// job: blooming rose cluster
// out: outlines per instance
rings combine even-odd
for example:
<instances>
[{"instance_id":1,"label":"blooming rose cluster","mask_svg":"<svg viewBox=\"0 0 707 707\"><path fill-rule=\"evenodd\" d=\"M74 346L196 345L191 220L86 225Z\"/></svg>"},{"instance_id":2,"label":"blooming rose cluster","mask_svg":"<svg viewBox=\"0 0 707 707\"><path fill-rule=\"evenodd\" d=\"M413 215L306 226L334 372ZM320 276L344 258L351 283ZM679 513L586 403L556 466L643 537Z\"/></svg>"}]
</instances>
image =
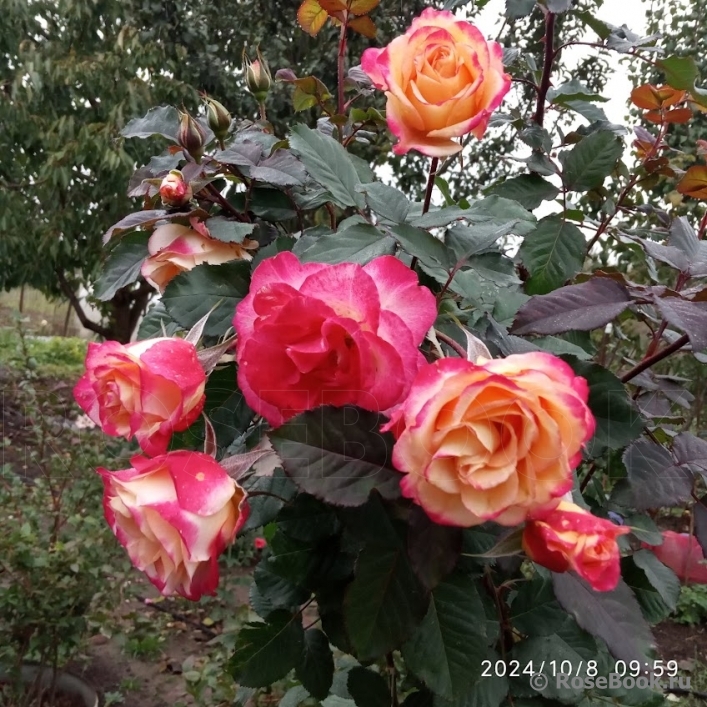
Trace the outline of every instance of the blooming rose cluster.
<instances>
[{"instance_id":1,"label":"blooming rose cluster","mask_svg":"<svg viewBox=\"0 0 707 707\"><path fill-rule=\"evenodd\" d=\"M127 550L132 561L165 594L177 593L195 600L203 594L213 594L218 584L217 558L245 521L248 514L243 491L210 456L190 451L166 452L173 433L187 429L200 415L204 404L206 375L198 360L194 345L181 339L159 338L124 345L111 341L101 344L89 343L85 364L86 370L74 389L75 399L88 416L108 435L137 440L144 452L153 458L136 456L131 459L132 468L115 472L99 469L104 485L104 510L110 527Z\"/></svg>"},{"instance_id":2,"label":"blooming rose cluster","mask_svg":"<svg viewBox=\"0 0 707 707\"><path fill-rule=\"evenodd\" d=\"M617 537L628 531L561 499L573 488L573 473L596 426L588 405L588 384L561 360L547 353L531 353L499 359L442 358L429 364L419 349L438 315L432 291L419 284L416 273L394 256L378 257L365 265L304 263L289 251L262 261L253 272L249 293L235 308L237 383L250 407L275 428L299 413L325 405L353 405L388 416L384 430L394 434L393 464L400 472L401 492L439 524L468 527L491 521L510 527L524 523L523 546L529 558L557 572L573 570L599 590L611 590L620 578ZM246 494L211 456L193 451L168 451L171 436L195 423L203 408L206 377L192 344L181 339L159 338L127 345L111 342L89 345L85 373L75 388L75 397L87 415L109 435L137 440L146 455L132 457L131 468L115 472L102 469L105 516L135 565L165 594L178 593L193 600L215 590L218 580L217 558L247 519ZM413 149L437 158L461 150L455 139L471 132L480 139L510 85L498 43L486 41L474 26L431 8L415 20L408 32L383 49L367 49L361 63L375 85L387 93L389 126L399 140L394 151L401 154ZM190 227L172 223L156 227L149 240L149 254L141 274L161 292L173 277L202 263L218 264L249 257L256 242L226 243L212 238L205 225L192 218ZM159 192L165 204L180 209L193 195L178 171L166 177ZM264 550L267 541L258 537L255 548Z\"/></svg>"}]
</instances>

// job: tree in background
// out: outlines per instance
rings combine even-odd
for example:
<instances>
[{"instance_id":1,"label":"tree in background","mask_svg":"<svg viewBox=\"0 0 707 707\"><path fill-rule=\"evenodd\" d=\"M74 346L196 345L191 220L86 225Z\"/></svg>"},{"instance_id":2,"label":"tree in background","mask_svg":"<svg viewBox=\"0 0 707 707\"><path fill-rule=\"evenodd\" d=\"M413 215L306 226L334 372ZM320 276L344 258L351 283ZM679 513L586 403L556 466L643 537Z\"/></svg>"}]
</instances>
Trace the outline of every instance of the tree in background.
<instances>
[{"instance_id":1,"label":"tree in background","mask_svg":"<svg viewBox=\"0 0 707 707\"><path fill-rule=\"evenodd\" d=\"M136 166L148 161L155 143L149 140L124 144L118 133L131 118L144 114L149 106L168 101L195 111L201 91L220 100L236 119L257 118L257 105L243 87L241 63L244 48L260 44L273 70L295 66L301 75L315 74L334 83L337 58L316 49L336 29L327 30L317 39L291 31L297 8L285 0L231 3L226 13L216 0L194 4L179 0L103 0L97 3L86 0L28 3L12 0L4 5L0 39L0 218L0 287L7 289L26 284L51 297L69 298L83 326L101 336L127 342L150 297L150 287L142 280L116 291L110 300L101 305L106 324L89 321L76 294L81 286L90 287L104 258L101 248L101 234L133 206L124 188ZM377 20L382 41L400 31L427 2L414 0L386 8ZM268 117L280 134L285 133L290 90L284 85L272 93ZM371 40L359 36L350 42L349 55L358 57Z\"/></svg>"}]
</instances>

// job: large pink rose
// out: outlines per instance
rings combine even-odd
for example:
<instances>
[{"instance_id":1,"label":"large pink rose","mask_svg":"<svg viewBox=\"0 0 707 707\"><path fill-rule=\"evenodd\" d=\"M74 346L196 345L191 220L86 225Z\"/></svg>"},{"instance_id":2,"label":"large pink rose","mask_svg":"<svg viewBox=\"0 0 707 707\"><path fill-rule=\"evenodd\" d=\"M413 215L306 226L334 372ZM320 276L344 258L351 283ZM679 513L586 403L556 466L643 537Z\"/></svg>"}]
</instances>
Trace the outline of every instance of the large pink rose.
<instances>
[{"instance_id":1,"label":"large pink rose","mask_svg":"<svg viewBox=\"0 0 707 707\"><path fill-rule=\"evenodd\" d=\"M206 454L189 451L178 451L150 459L138 455L131 459L132 468L114 472L102 468L98 470L104 481L104 511L109 525L120 542L126 549L133 564L147 575L150 580L164 595L178 594L195 601L203 595L214 594L219 581L218 558L248 517L245 493L218 463Z\"/></svg>"},{"instance_id":2,"label":"large pink rose","mask_svg":"<svg viewBox=\"0 0 707 707\"><path fill-rule=\"evenodd\" d=\"M157 338L124 345L113 341L89 344L85 364L86 371L74 388L74 397L86 414L108 435L130 439L135 437L143 450L150 455L162 454L166 451L173 432L187 429L199 416L203 407L206 375L198 360L194 345L181 339L171 338Z\"/></svg>"},{"instance_id":3,"label":"large pink rose","mask_svg":"<svg viewBox=\"0 0 707 707\"><path fill-rule=\"evenodd\" d=\"M151 235L148 242L149 257L143 262L141 273L145 279L161 292L172 279L182 272L191 270L198 265L205 264L217 265L235 260L252 260L252 255L248 252L257 248L257 242L247 238L241 243L233 243L220 241L212 237L204 224L192 218L192 227L171 223L158 226Z\"/></svg>"},{"instance_id":4,"label":"large pink rose","mask_svg":"<svg viewBox=\"0 0 707 707\"><path fill-rule=\"evenodd\" d=\"M596 517L575 504L562 500L555 509L528 521L523 531L523 548L533 561L558 573L573 570L597 591L610 591L616 588L620 577L620 552L616 537L630 532L630 528L617 525L608 520Z\"/></svg>"},{"instance_id":5,"label":"large pink rose","mask_svg":"<svg viewBox=\"0 0 707 707\"><path fill-rule=\"evenodd\" d=\"M415 374L424 360L418 348L436 317L436 302L431 292L418 284L417 275L393 256L380 257L363 266L351 263L332 265L316 263L301 264L295 254L284 252L262 262L253 274L249 295L237 306L234 323L237 333L238 382L248 404L274 427L298 413L326 404L339 406L349 404L375 411L384 411L397 404L407 392Z\"/></svg>"},{"instance_id":6,"label":"large pink rose","mask_svg":"<svg viewBox=\"0 0 707 707\"><path fill-rule=\"evenodd\" d=\"M455 139L472 132L478 139L483 136L492 113L501 103L511 84L510 76L504 73L501 46L493 41L487 41L473 24L456 19L451 12L427 8L412 24L409 30L382 49L367 49L362 56L362 67L376 87L386 92L388 125L399 141L393 149L398 154L404 154L413 149L431 157L440 157L458 153L462 148Z\"/></svg>"},{"instance_id":7,"label":"large pink rose","mask_svg":"<svg viewBox=\"0 0 707 707\"><path fill-rule=\"evenodd\" d=\"M581 447L594 433L595 421L587 405L588 388L585 379L576 376L568 365L550 354L528 353L495 360L480 359L476 364L457 358L445 358L423 368L419 373L406 400L394 413L388 428L398 437L393 454L394 465L405 475L401 482L404 495L422 506L429 516L437 523L469 527L491 520L504 525L517 525L532 512L557 506L560 497L572 488L572 471L581 460Z\"/></svg>"}]
</instances>

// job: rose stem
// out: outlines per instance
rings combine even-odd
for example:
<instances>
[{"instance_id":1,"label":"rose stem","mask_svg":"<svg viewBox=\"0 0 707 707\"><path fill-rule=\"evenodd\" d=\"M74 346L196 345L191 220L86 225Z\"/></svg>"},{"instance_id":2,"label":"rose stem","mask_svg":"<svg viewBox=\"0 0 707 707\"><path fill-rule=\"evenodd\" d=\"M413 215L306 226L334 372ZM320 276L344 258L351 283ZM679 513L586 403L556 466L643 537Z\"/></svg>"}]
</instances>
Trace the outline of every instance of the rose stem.
<instances>
[{"instance_id":1,"label":"rose stem","mask_svg":"<svg viewBox=\"0 0 707 707\"><path fill-rule=\"evenodd\" d=\"M348 14L341 23L341 29L339 41L338 58L338 62L337 66L338 72L338 114L343 115L345 111L344 82L345 58L347 42L346 32L347 33Z\"/></svg>"},{"instance_id":2,"label":"rose stem","mask_svg":"<svg viewBox=\"0 0 707 707\"><path fill-rule=\"evenodd\" d=\"M671 344L665 347L651 356L645 358L620 378L623 383L627 383L639 374L679 350L689 342L689 338L687 334L683 334Z\"/></svg>"},{"instance_id":3,"label":"rose stem","mask_svg":"<svg viewBox=\"0 0 707 707\"><path fill-rule=\"evenodd\" d=\"M439 157L433 157L431 161L426 188L422 211L422 215L426 214L430 207L432 194L439 164ZM418 257L413 257L410 268L415 270L418 262Z\"/></svg>"},{"instance_id":4,"label":"rose stem","mask_svg":"<svg viewBox=\"0 0 707 707\"><path fill-rule=\"evenodd\" d=\"M555 13L548 12L546 16L545 35L544 39L545 45L545 49L543 71L541 81L538 92L537 103L534 119L537 124L542 126L544 121L546 96L550 87L554 56Z\"/></svg>"}]
</instances>

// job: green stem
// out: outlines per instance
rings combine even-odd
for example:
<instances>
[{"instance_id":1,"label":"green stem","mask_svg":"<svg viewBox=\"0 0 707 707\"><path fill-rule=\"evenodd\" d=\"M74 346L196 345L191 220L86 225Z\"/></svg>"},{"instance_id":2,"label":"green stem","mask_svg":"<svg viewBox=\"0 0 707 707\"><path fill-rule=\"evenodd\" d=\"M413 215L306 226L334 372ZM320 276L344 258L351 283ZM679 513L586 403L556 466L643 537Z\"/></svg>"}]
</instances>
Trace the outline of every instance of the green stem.
<instances>
[{"instance_id":1,"label":"green stem","mask_svg":"<svg viewBox=\"0 0 707 707\"><path fill-rule=\"evenodd\" d=\"M429 210L431 203L431 199L434 187L435 177L436 179L439 163L439 157L433 157L430 166L423 205L422 215L426 214ZM418 262L418 257L413 257L411 264L411 269L415 269Z\"/></svg>"}]
</instances>

